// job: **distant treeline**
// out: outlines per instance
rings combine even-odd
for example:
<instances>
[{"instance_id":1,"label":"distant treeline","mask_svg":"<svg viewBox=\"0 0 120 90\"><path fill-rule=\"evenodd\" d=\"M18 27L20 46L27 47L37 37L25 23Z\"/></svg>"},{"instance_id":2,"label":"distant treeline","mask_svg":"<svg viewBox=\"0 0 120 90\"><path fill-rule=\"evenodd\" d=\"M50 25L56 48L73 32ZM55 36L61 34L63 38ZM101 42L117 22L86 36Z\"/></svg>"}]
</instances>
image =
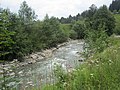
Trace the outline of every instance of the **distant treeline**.
<instances>
[{"instance_id":1,"label":"distant treeline","mask_svg":"<svg viewBox=\"0 0 120 90\"><path fill-rule=\"evenodd\" d=\"M77 15L73 16L70 15L66 18L62 17L59 19L58 19L60 22L65 24L66 23L71 23L75 21L82 20L84 18L89 17L89 15L90 11L88 10L83 11L81 14L79 12ZM110 4L108 8L109 8L110 11L116 14L120 14L120 0L113 0L111 4ZM97 9L97 7L93 4L92 6ZM91 12L91 14L92 14L92 13Z\"/></svg>"},{"instance_id":2,"label":"distant treeline","mask_svg":"<svg viewBox=\"0 0 120 90\"><path fill-rule=\"evenodd\" d=\"M113 12L117 12L116 13L118 12L120 15L120 0L113 0L109 7L109 10Z\"/></svg>"}]
</instances>

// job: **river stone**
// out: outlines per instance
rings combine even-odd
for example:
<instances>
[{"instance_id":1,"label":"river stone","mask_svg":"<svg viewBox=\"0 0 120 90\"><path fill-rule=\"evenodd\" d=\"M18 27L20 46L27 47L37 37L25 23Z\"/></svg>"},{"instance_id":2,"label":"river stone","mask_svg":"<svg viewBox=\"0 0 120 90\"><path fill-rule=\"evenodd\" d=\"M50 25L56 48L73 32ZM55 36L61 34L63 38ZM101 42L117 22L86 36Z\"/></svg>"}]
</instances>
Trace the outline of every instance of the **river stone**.
<instances>
[{"instance_id":1,"label":"river stone","mask_svg":"<svg viewBox=\"0 0 120 90\"><path fill-rule=\"evenodd\" d=\"M32 64L36 62L36 60L31 60L27 63L30 64Z\"/></svg>"},{"instance_id":2,"label":"river stone","mask_svg":"<svg viewBox=\"0 0 120 90\"><path fill-rule=\"evenodd\" d=\"M38 57L38 55L36 54L32 54L29 56L33 59L37 59Z\"/></svg>"},{"instance_id":3,"label":"river stone","mask_svg":"<svg viewBox=\"0 0 120 90\"><path fill-rule=\"evenodd\" d=\"M50 49L52 50L53 53L56 49L57 48L55 48Z\"/></svg>"},{"instance_id":4,"label":"river stone","mask_svg":"<svg viewBox=\"0 0 120 90\"><path fill-rule=\"evenodd\" d=\"M46 58L53 56L52 55L52 50L46 50L42 52L44 53Z\"/></svg>"},{"instance_id":5,"label":"river stone","mask_svg":"<svg viewBox=\"0 0 120 90\"><path fill-rule=\"evenodd\" d=\"M45 58L40 55L38 55L38 60L41 60Z\"/></svg>"}]
</instances>

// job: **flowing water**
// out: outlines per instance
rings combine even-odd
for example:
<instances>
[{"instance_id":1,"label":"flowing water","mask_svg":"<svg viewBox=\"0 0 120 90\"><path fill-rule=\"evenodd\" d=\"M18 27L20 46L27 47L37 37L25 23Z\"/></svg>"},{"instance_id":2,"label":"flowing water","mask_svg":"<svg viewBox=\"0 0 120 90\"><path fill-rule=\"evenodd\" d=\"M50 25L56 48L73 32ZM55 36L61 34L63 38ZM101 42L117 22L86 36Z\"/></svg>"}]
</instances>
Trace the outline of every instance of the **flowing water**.
<instances>
[{"instance_id":1,"label":"flowing water","mask_svg":"<svg viewBox=\"0 0 120 90\"><path fill-rule=\"evenodd\" d=\"M16 70L17 72L16 78L19 82L19 84L17 86L17 90L30 90L33 88L30 88L36 86L34 87L40 88L44 85L54 83L55 81L54 75L53 71L55 67L55 65L61 65L64 70L67 71L68 71L74 68L79 65L80 65L80 62L77 60L80 60L81 56L80 56L79 52L82 52L83 50L83 41L77 40L74 41L72 41L68 42L68 44L62 47L61 47L55 51L53 52L53 56L44 60L43 60L39 62L37 62L33 64L27 65ZM11 82L10 84L12 84Z\"/></svg>"}]
</instances>

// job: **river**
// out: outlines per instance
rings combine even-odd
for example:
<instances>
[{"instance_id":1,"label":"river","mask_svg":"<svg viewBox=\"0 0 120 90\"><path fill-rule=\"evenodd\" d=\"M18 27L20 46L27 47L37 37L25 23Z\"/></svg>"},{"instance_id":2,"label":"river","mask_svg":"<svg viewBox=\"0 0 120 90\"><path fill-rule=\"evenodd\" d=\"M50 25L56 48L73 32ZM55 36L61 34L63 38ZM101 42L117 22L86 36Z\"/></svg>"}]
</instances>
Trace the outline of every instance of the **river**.
<instances>
[{"instance_id":1,"label":"river","mask_svg":"<svg viewBox=\"0 0 120 90\"><path fill-rule=\"evenodd\" d=\"M67 71L68 71L80 65L81 63L77 60L80 60L81 57L79 53L83 52L83 41L79 40L75 40L68 42L68 44L65 44L67 45L61 47L55 51L53 53L52 57L46 59L35 63L24 66L17 69L16 72L17 73L15 79L19 82L16 88L18 89L16 90L31 90L34 86L39 89L40 88L45 85L47 84L51 84L55 82L54 74L53 71L56 65L61 65L64 70ZM15 84L14 83L14 82L10 82L9 85Z\"/></svg>"}]
</instances>

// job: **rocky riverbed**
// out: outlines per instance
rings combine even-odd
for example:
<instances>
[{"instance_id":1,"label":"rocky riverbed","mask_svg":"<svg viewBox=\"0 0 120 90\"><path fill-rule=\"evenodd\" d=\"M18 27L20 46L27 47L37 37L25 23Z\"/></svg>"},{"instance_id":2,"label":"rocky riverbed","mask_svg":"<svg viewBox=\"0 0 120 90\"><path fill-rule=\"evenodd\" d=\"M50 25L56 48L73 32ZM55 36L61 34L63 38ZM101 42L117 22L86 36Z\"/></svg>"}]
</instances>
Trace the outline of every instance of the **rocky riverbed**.
<instances>
[{"instance_id":1,"label":"rocky riverbed","mask_svg":"<svg viewBox=\"0 0 120 90\"><path fill-rule=\"evenodd\" d=\"M54 51L55 51L61 47L66 46L64 45L68 45L66 44L70 42L67 42L57 45L57 47L54 47L50 49L43 50L40 52L36 52L24 57L24 59L25 61L20 64L23 66L27 64L32 64L46 59L52 57Z\"/></svg>"}]
</instances>

